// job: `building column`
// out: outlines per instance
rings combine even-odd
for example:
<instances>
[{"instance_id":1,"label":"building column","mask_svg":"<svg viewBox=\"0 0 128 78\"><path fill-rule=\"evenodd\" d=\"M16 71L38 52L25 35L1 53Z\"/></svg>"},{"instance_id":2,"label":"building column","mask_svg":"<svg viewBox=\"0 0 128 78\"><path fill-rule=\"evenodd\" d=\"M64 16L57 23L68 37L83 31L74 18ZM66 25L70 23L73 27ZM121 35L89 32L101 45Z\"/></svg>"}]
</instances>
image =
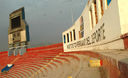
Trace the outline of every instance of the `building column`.
<instances>
[{"instance_id":1,"label":"building column","mask_svg":"<svg viewBox=\"0 0 128 78\"><path fill-rule=\"evenodd\" d=\"M103 10L105 11L107 8L107 0L103 0Z\"/></svg>"},{"instance_id":2,"label":"building column","mask_svg":"<svg viewBox=\"0 0 128 78\"><path fill-rule=\"evenodd\" d=\"M8 52L8 56L11 56L13 54L14 50L13 48L9 48Z\"/></svg>"},{"instance_id":3,"label":"building column","mask_svg":"<svg viewBox=\"0 0 128 78\"><path fill-rule=\"evenodd\" d=\"M14 56L17 56L19 52L19 48L17 46L14 50Z\"/></svg>"},{"instance_id":4,"label":"building column","mask_svg":"<svg viewBox=\"0 0 128 78\"><path fill-rule=\"evenodd\" d=\"M96 0L97 11L98 21L101 19L101 14L102 16L101 11L101 5L100 0Z\"/></svg>"},{"instance_id":5,"label":"building column","mask_svg":"<svg viewBox=\"0 0 128 78\"><path fill-rule=\"evenodd\" d=\"M92 11L92 15L93 19L92 18L93 22L93 28L96 24L96 20L95 9L94 3L92 3L91 6Z\"/></svg>"},{"instance_id":6,"label":"building column","mask_svg":"<svg viewBox=\"0 0 128 78\"><path fill-rule=\"evenodd\" d=\"M21 46L20 51L20 55L23 55L26 51L26 46Z\"/></svg>"}]
</instances>

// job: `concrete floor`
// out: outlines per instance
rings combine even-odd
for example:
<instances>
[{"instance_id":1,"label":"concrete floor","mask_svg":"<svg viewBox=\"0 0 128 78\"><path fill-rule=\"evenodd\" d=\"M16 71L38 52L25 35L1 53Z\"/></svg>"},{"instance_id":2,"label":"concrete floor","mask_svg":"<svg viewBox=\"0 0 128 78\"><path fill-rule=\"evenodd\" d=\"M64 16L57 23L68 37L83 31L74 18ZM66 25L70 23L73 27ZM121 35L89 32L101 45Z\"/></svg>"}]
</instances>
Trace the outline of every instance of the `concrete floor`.
<instances>
[{"instance_id":1,"label":"concrete floor","mask_svg":"<svg viewBox=\"0 0 128 78\"><path fill-rule=\"evenodd\" d=\"M90 59L94 59L84 55L75 55L80 58L80 61L77 60L72 58L66 58L68 59L72 62L71 63L67 63L67 62L60 60L64 63L62 65L58 63L56 63L58 67L57 68L54 66L52 66L53 69L48 68L47 67L48 71L40 72L36 73L33 77L32 75L32 78L101 78L100 76L99 67L89 67L89 66L88 64Z\"/></svg>"}]
</instances>

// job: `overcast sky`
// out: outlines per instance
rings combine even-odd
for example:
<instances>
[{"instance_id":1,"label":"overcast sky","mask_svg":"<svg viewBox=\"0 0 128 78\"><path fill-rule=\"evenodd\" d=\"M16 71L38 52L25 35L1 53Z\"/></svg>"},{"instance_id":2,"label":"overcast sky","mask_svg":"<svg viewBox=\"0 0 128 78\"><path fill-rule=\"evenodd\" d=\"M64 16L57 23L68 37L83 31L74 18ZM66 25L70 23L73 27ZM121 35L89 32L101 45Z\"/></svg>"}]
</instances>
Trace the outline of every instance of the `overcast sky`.
<instances>
[{"instance_id":1,"label":"overcast sky","mask_svg":"<svg viewBox=\"0 0 128 78\"><path fill-rule=\"evenodd\" d=\"M73 16L75 21L78 17L79 17L82 12L82 11L85 6L87 0L0 0L0 51L3 50L7 50L8 48L8 34L9 18L9 14L13 11L22 7L26 8L25 9L25 12L26 20L29 25L30 30L30 36L31 42L30 40L31 46L45 45L48 44L52 44L62 42L62 35L61 37L62 32L69 28L71 25L72 27L72 12L70 11L73 11Z\"/></svg>"}]
</instances>

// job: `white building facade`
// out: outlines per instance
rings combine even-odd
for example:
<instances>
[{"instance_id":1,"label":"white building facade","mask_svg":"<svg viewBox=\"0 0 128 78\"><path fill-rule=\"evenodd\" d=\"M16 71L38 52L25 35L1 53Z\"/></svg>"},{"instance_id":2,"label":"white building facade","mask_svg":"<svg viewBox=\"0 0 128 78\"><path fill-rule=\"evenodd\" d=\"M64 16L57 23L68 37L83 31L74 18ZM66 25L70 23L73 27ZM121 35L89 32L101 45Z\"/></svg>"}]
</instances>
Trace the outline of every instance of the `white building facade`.
<instances>
[{"instance_id":1,"label":"white building facade","mask_svg":"<svg viewBox=\"0 0 128 78\"><path fill-rule=\"evenodd\" d=\"M128 2L127 0L89 0L84 9L81 15L75 22L71 27L62 33L63 43L64 50L65 52L74 51L91 50L96 50L103 49L101 50L108 49L128 49L128 13L127 7L128 8L127 2Z\"/></svg>"}]
</instances>

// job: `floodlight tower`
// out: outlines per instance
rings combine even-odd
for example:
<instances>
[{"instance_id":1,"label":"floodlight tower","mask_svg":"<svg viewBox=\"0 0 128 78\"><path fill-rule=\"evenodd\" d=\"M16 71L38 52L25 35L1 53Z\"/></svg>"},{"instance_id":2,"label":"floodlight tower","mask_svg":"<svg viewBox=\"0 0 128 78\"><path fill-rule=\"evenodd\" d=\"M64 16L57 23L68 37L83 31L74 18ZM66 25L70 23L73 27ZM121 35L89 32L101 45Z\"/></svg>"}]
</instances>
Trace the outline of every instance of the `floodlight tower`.
<instances>
[{"instance_id":1,"label":"floodlight tower","mask_svg":"<svg viewBox=\"0 0 128 78\"><path fill-rule=\"evenodd\" d=\"M25 14L24 7L21 8L12 12L9 16L9 21L8 36L8 48L9 46L8 56L12 56L10 55L14 54L14 56L19 55L17 54L23 55L26 50L28 44L30 40L29 35L29 27L25 20Z\"/></svg>"}]
</instances>

